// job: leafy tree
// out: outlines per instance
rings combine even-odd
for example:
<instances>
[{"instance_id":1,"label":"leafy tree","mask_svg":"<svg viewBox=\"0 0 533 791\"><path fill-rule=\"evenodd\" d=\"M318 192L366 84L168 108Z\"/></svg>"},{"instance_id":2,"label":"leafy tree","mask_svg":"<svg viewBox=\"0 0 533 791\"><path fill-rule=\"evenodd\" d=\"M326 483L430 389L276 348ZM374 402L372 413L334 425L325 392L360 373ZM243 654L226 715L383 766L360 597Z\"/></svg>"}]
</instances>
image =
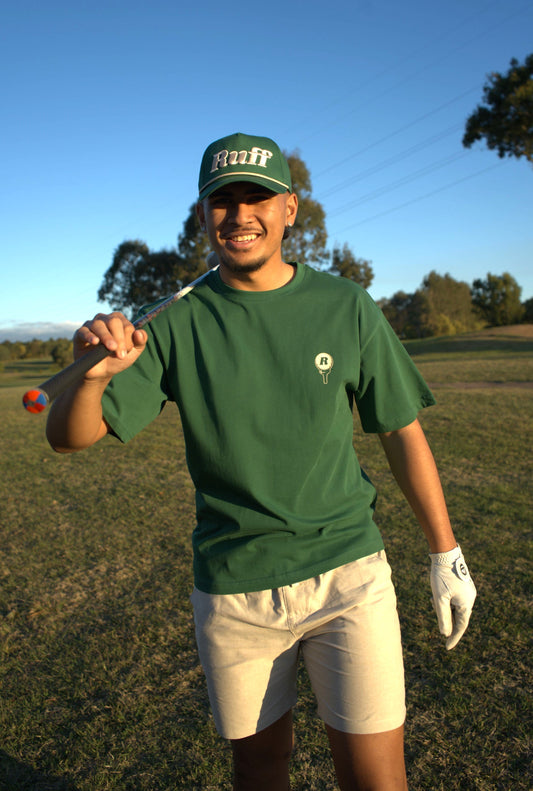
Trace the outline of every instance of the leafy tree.
<instances>
[{"instance_id":1,"label":"leafy tree","mask_svg":"<svg viewBox=\"0 0 533 791\"><path fill-rule=\"evenodd\" d=\"M147 245L140 240L124 241L114 252L111 267L105 272L103 281L98 291L98 300L103 301L108 301L113 309L124 310L135 303L134 295L136 288L135 282L137 274L146 268L150 252Z\"/></svg>"},{"instance_id":2,"label":"leafy tree","mask_svg":"<svg viewBox=\"0 0 533 791\"><path fill-rule=\"evenodd\" d=\"M338 274L342 277L350 279L359 284L366 289L371 285L373 278L373 274L371 262L355 257L348 245L344 244L342 249L337 246L334 247L331 255L331 265L328 271L333 274Z\"/></svg>"},{"instance_id":3,"label":"leafy tree","mask_svg":"<svg viewBox=\"0 0 533 791\"><path fill-rule=\"evenodd\" d=\"M10 346L10 352L12 360L19 360L24 358L26 350L26 345L19 341L14 341Z\"/></svg>"},{"instance_id":4,"label":"leafy tree","mask_svg":"<svg viewBox=\"0 0 533 791\"><path fill-rule=\"evenodd\" d=\"M533 165L533 53L526 57L523 66L515 59L511 60L509 69L506 74L492 73L483 89L483 97L484 105L479 105L467 119L463 141L465 147L470 148L474 142L483 138L490 150L496 149L500 157L511 156L519 158L523 156Z\"/></svg>"},{"instance_id":5,"label":"leafy tree","mask_svg":"<svg viewBox=\"0 0 533 791\"><path fill-rule=\"evenodd\" d=\"M284 260L303 262L318 268L327 263L328 253L326 249L327 237L325 222L325 213L321 204L312 198L312 187L310 174L308 168L297 152L288 153L284 152L290 169L293 189L298 197L298 213L293 227L288 234L282 245Z\"/></svg>"},{"instance_id":6,"label":"leafy tree","mask_svg":"<svg viewBox=\"0 0 533 791\"><path fill-rule=\"evenodd\" d=\"M198 277L205 271L207 266L206 261L211 249L207 235L202 229L196 213L196 202L189 208L189 214L184 223L182 232L178 235L178 243L177 248L187 274L182 277L183 284L190 282Z\"/></svg>"},{"instance_id":7,"label":"leafy tree","mask_svg":"<svg viewBox=\"0 0 533 791\"><path fill-rule=\"evenodd\" d=\"M31 359L42 358L47 356L47 351L45 342L41 340L35 338L26 344L25 359Z\"/></svg>"},{"instance_id":8,"label":"leafy tree","mask_svg":"<svg viewBox=\"0 0 533 791\"><path fill-rule=\"evenodd\" d=\"M477 328L478 322L473 306L469 284L465 282L458 281L451 277L448 273L443 276L432 270L423 280L421 290L426 300L426 310L424 321L428 336L450 335L469 331Z\"/></svg>"},{"instance_id":9,"label":"leafy tree","mask_svg":"<svg viewBox=\"0 0 533 791\"><path fill-rule=\"evenodd\" d=\"M523 320L526 323L533 323L533 298L530 298L523 303L523 307L524 311Z\"/></svg>"},{"instance_id":10,"label":"leafy tree","mask_svg":"<svg viewBox=\"0 0 533 791\"><path fill-rule=\"evenodd\" d=\"M73 346L72 341L64 339L58 339L50 352L54 364L59 368L63 368L70 364L73 360Z\"/></svg>"},{"instance_id":11,"label":"leafy tree","mask_svg":"<svg viewBox=\"0 0 533 791\"><path fill-rule=\"evenodd\" d=\"M155 301L164 295L173 293L181 282L180 278L184 271L183 262L175 250L162 250L158 252L151 252L146 244L140 240L124 241L116 248L111 265L104 275L103 281L98 293L98 300L103 301L107 300L114 309L123 311L131 316L135 315L141 306Z\"/></svg>"},{"instance_id":12,"label":"leafy tree","mask_svg":"<svg viewBox=\"0 0 533 791\"><path fill-rule=\"evenodd\" d=\"M472 286L472 302L478 309L484 320L491 326L503 326L521 322L524 314L524 306L520 303L521 288L516 281L509 273L505 272L501 275L495 275L488 273L486 279L475 279Z\"/></svg>"},{"instance_id":13,"label":"leafy tree","mask_svg":"<svg viewBox=\"0 0 533 791\"><path fill-rule=\"evenodd\" d=\"M401 338L406 338L407 311L409 303L413 295L400 290L394 294L389 298L384 298L376 302L382 311L396 333Z\"/></svg>"},{"instance_id":14,"label":"leafy tree","mask_svg":"<svg viewBox=\"0 0 533 791\"><path fill-rule=\"evenodd\" d=\"M406 339L423 337L428 334L428 330L426 318L428 311L427 298L420 289L410 295L403 291L396 292L391 298L382 300L378 303L387 319L398 336Z\"/></svg>"},{"instance_id":15,"label":"leafy tree","mask_svg":"<svg viewBox=\"0 0 533 791\"><path fill-rule=\"evenodd\" d=\"M448 274L441 275L432 270L423 280L420 288L411 295L402 291L398 292L389 299L381 301L380 305L391 326L400 337L415 338L451 335L479 328L479 320L473 308L470 289L467 283L457 281Z\"/></svg>"},{"instance_id":16,"label":"leafy tree","mask_svg":"<svg viewBox=\"0 0 533 791\"><path fill-rule=\"evenodd\" d=\"M10 360L10 351L8 347L5 342L0 345L0 372L4 372L4 365L5 361Z\"/></svg>"}]
</instances>

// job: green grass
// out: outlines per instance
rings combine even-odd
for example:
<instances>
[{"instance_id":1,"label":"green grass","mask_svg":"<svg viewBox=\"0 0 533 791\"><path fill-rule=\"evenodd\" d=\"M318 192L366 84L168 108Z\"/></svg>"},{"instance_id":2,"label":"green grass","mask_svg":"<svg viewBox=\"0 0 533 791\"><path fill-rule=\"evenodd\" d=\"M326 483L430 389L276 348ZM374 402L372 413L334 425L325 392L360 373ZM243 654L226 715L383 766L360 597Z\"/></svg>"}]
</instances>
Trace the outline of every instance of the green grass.
<instances>
[{"instance_id":1,"label":"green grass","mask_svg":"<svg viewBox=\"0 0 533 791\"><path fill-rule=\"evenodd\" d=\"M192 587L190 537L194 524L194 493L186 471L183 444L176 409L166 408L159 419L125 448L110 438L80 455L57 456L43 438L45 417L29 415L19 406L24 389L43 380L32 370L19 372L21 386L0 388L0 403L5 416L1 442L0 629L0 789L7 791L171 791L216 791L230 788L229 747L215 734L195 647L188 596ZM533 427L533 390L515 382L533 381L527 348L473 350L459 346L438 356L433 348L416 358L423 373L431 381L439 404L420 416L439 464L453 521L478 588L478 599L468 632L454 652L445 652L430 602L427 549L413 519L391 479L376 438L362 435L356 419L354 440L361 462L380 490L377 515L394 572L403 631L408 703L406 746L410 791L528 791L531 786L531 706L529 693L531 513L530 439ZM317 717L305 672L300 673L300 699L295 715L296 745L292 770L294 791L337 788L323 727ZM177 437L169 453L169 434Z\"/></svg>"},{"instance_id":2,"label":"green grass","mask_svg":"<svg viewBox=\"0 0 533 791\"><path fill-rule=\"evenodd\" d=\"M43 359L7 361L3 363L3 371L0 372L0 388L37 385L46 380L59 370L48 357Z\"/></svg>"}]
</instances>

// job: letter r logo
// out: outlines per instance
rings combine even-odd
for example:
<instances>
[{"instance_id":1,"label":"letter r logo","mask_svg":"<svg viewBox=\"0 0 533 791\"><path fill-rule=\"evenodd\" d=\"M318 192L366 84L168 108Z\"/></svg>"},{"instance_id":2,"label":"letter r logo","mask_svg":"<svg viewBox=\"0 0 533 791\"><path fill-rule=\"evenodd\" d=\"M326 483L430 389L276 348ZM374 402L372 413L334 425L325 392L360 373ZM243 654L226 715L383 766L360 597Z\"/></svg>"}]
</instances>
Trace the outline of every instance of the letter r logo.
<instances>
[{"instance_id":1,"label":"letter r logo","mask_svg":"<svg viewBox=\"0 0 533 791\"><path fill-rule=\"evenodd\" d=\"M321 375L322 375L323 383L327 385L329 375L333 367L334 362L333 358L330 354L326 353L319 353L315 358L314 362L315 366Z\"/></svg>"}]
</instances>

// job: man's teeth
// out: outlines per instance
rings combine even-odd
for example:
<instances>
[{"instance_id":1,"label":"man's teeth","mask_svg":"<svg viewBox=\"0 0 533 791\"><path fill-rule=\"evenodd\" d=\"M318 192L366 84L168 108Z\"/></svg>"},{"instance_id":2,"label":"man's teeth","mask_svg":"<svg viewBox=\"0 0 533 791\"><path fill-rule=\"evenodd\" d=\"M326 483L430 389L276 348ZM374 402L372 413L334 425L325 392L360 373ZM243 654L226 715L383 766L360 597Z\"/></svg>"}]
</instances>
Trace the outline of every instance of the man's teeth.
<instances>
[{"instance_id":1,"label":"man's teeth","mask_svg":"<svg viewBox=\"0 0 533 791\"><path fill-rule=\"evenodd\" d=\"M239 242L243 242L252 241L256 239L257 238L257 234L246 234L248 235L243 235L231 237L232 241Z\"/></svg>"}]
</instances>

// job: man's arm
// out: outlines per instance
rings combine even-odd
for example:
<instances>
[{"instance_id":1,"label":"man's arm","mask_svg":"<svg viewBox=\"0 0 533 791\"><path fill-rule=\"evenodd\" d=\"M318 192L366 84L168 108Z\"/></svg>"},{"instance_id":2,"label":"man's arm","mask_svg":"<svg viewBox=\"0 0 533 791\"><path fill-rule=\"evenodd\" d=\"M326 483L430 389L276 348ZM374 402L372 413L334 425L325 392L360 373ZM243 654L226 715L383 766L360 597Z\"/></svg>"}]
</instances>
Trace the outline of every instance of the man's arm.
<instances>
[{"instance_id":1,"label":"man's arm","mask_svg":"<svg viewBox=\"0 0 533 791\"><path fill-rule=\"evenodd\" d=\"M439 476L434 458L418 419L401 429L379 435L391 470L400 488L405 496L426 536L432 553L449 551L457 545L451 526Z\"/></svg>"},{"instance_id":2,"label":"man's arm","mask_svg":"<svg viewBox=\"0 0 533 791\"><path fill-rule=\"evenodd\" d=\"M92 346L103 343L111 354L87 372L83 380L73 386L55 400L50 409L47 425L47 437L50 444L56 451L66 453L81 450L91 446L108 433L108 426L102 415L101 399L106 386L114 375L132 365L143 351L147 340L147 334L142 330L135 330L132 324L121 313L113 313L108 315L100 314L91 321L86 322L74 335L74 355L76 359L86 353Z\"/></svg>"},{"instance_id":3,"label":"man's arm","mask_svg":"<svg viewBox=\"0 0 533 791\"><path fill-rule=\"evenodd\" d=\"M440 632L447 637L446 646L448 650L454 648L466 630L476 595L476 589L461 551L454 537L435 461L419 422L415 421L409 425L396 431L379 435L393 474L425 533L431 552L431 566L430 581Z\"/></svg>"}]
</instances>

